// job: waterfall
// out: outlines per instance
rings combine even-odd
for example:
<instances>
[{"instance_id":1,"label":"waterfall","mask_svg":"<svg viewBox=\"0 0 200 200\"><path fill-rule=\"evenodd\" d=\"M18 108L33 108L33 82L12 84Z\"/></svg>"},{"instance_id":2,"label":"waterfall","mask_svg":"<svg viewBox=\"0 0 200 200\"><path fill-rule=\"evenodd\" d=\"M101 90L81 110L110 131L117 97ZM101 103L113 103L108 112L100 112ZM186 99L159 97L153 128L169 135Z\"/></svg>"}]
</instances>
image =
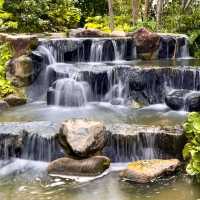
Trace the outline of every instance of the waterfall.
<instances>
[{"instance_id":1,"label":"waterfall","mask_svg":"<svg viewBox=\"0 0 200 200\"><path fill-rule=\"evenodd\" d=\"M90 87L88 83L86 82L81 81L77 81L73 79L69 78L64 78L66 79L60 79L55 82L54 103L56 105L62 105L71 107L75 106L77 107L86 105L86 104L88 101L88 99L90 91ZM48 100L52 102L52 99L51 98Z\"/></svg>"},{"instance_id":2,"label":"waterfall","mask_svg":"<svg viewBox=\"0 0 200 200\"><path fill-rule=\"evenodd\" d=\"M47 56L48 62L48 64L52 64L57 62L56 61L54 57L50 51L49 49L44 46L40 45L40 47L39 45L37 49L42 55Z\"/></svg>"},{"instance_id":3,"label":"waterfall","mask_svg":"<svg viewBox=\"0 0 200 200\"><path fill-rule=\"evenodd\" d=\"M59 145L55 138L56 137L42 137L36 134L31 134L33 135L27 135L23 137L23 146L21 158L31 160L47 161L51 161L59 157L60 153L61 154Z\"/></svg>"},{"instance_id":4,"label":"waterfall","mask_svg":"<svg viewBox=\"0 0 200 200\"><path fill-rule=\"evenodd\" d=\"M105 41L103 40L95 40L97 41L93 41L91 46L90 55L90 62L99 62L103 60L103 46Z\"/></svg>"},{"instance_id":5,"label":"waterfall","mask_svg":"<svg viewBox=\"0 0 200 200\"><path fill-rule=\"evenodd\" d=\"M104 149L104 153L111 158L113 162L128 162L136 160L162 158L162 151L155 147L157 146L156 141L156 135L152 133L151 134L147 134L143 133L145 134L140 134L133 136L129 136L117 134L116 135L110 134L109 137L109 143L108 147Z\"/></svg>"},{"instance_id":6,"label":"waterfall","mask_svg":"<svg viewBox=\"0 0 200 200\"><path fill-rule=\"evenodd\" d=\"M181 50L180 57L183 58L190 58L189 53L189 47L188 40L186 37L184 41L185 41L185 42L183 46L181 46L180 52Z\"/></svg>"}]
</instances>

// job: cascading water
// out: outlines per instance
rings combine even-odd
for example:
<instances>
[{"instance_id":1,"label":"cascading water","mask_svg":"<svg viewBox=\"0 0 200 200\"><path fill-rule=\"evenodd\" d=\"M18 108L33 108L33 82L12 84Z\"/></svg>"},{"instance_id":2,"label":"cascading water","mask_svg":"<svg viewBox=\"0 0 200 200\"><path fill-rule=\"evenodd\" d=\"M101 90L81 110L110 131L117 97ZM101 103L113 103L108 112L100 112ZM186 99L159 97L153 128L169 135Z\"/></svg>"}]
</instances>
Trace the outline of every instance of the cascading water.
<instances>
[{"instance_id":1,"label":"cascading water","mask_svg":"<svg viewBox=\"0 0 200 200\"><path fill-rule=\"evenodd\" d=\"M185 44L182 46L181 47L180 52L181 50L180 57L183 58L190 58L189 51L188 39L186 37L185 39Z\"/></svg>"},{"instance_id":2,"label":"cascading water","mask_svg":"<svg viewBox=\"0 0 200 200\"><path fill-rule=\"evenodd\" d=\"M50 64L56 63L56 61L50 50L44 46L40 45L37 49L41 54L47 57L48 63L49 64Z\"/></svg>"},{"instance_id":3,"label":"cascading water","mask_svg":"<svg viewBox=\"0 0 200 200\"><path fill-rule=\"evenodd\" d=\"M62 105L71 107L76 106L81 106L86 105L86 104L88 101L88 99L90 91L90 87L88 83L86 82L81 81L77 81L73 79L69 78L64 78L66 79L60 79L55 82L55 86L53 86L55 90L54 97L54 104L57 105Z\"/></svg>"},{"instance_id":4,"label":"cascading water","mask_svg":"<svg viewBox=\"0 0 200 200\"><path fill-rule=\"evenodd\" d=\"M165 91L163 90L165 83L169 88L184 87L186 75L184 70L180 70L180 75L167 71L161 73L158 71L154 73L154 69L141 72L137 69L133 70L128 70L132 67L117 63L117 61L124 60L133 60L136 56L136 48L131 38L118 39L112 38L96 38L92 39L84 38L80 39L72 39L41 41L40 45L37 49L46 60L43 64L45 75L42 77L45 84L47 96L47 104L52 105L70 107L83 107L88 104L93 103L97 104L102 102L110 107L129 104L130 98L134 97L138 100L145 99L147 104L158 103L163 103L164 95ZM161 156L160 152L155 148L156 142L154 135L147 135L143 134L132 141L126 141L121 138L112 141L115 156L114 161L127 161L145 158L146 159L157 158ZM48 161L54 159L54 153L50 154L55 147L55 141L52 139L42 140L40 136L32 135L25 140L24 149L22 153L22 157L27 159L44 160ZM168 58L174 53L174 48L172 48L174 40L167 39L165 38L160 48L166 47L167 52L165 52ZM17 154L13 151L13 147L9 147L6 140L3 145L5 157L9 157L9 154ZM193 88L198 88L197 79L193 77ZM181 51L183 56L184 49L187 44L186 42ZM177 49L177 56L180 50L181 49ZM103 62L101 61L112 61L116 62ZM193 76L197 77L198 75L193 73ZM133 76L131 79L131 72ZM37 147L39 150L37 153Z\"/></svg>"},{"instance_id":5,"label":"cascading water","mask_svg":"<svg viewBox=\"0 0 200 200\"><path fill-rule=\"evenodd\" d=\"M103 40L96 40L98 41L93 41L91 46L90 55L90 62L101 62L103 59L103 46L105 41Z\"/></svg>"}]
</instances>

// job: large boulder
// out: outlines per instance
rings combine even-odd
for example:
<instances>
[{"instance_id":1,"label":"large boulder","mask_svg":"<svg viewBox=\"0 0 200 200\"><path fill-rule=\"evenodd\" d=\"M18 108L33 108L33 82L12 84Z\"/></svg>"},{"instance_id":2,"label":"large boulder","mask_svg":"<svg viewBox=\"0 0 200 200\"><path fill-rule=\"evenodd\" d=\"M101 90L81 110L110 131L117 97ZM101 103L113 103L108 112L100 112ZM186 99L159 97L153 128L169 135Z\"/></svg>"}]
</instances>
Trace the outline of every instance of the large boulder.
<instances>
[{"instance_id":1,"label":"large boulder","mask_svg":"<svg viewBox=\"0 0 200 200\"><path fill-rule=\"evenodd\" d=\"M7 69L6 78L11 81L14 86L21 87L30 85L32 83L36 76L33 65L33 62L31 58L27 56L24 55L17 58L13 59L11 59L7 64Z\"/></svg>"},{"instance_id":2,"label":"large boulder","mask_svg":"<svg viewBox=\"0 0 200 200\"><path fill-rule=\"evenodd\" d=\"M97 29L90 29L80 28L78 29L72 29L69 34L69 37L80 37L78 38L83 37L106 37L110 35L108 34L103 32Z\"/></svg>"},{"instance_id":3,"label":"large boulder","mask_svg":"<svg viewBox=\"0 0 200 200\"><path fill-rule=\"evenodd\" d=\"M72 154L79 157L88 157L95 154L100 151L102 150L106 143L106 130L104 124L100 122L95 121L79 120L70 120L63 123L59 133L58 136L60 143L68 153Z\"/></svg>"},{"instance_id":4,"label":"large boulder","mask_svg":"<svg viewBox=\"0 0 200 200\"><path fill-rule=\"evenodd\" d=\"M121 172L120 176L125 179L131 181L139 183L146 183L150 182L154 180L158 177L162 176L167 173L167 174L170 173L174 172L180 165L180 161L178 159L162 160L156 159L158 160L144 160L136 161L132 163L129 164L127 169Z\"/></svg>"},{"instance_id":5,"label":"large boulder","mask_svg":"<svg viewBox=\"0 0 200 200\"><path fill-rule=\"evenodd\" d=\"M18 57L22 55L30 53L31 49L36 48L38 44L38 40L37 36L33 35L28 35L20 34L14 35L2 33L0 33L0 41L9 43L11 47L12 51L13 58L14 57Z\"/></svg>"},{"instance_id":6,"label":"large boulder","mask_svg":"<svg viewBox=\"0 0 200 200\"><path fill-rule=\"evenodd\" d=\"M26 104L26 100L27 101L25 97L21 97L14 94L12 94L8 95L8 96L4 98L4 102L5 100L7 102L9 106L17 106L21 105Z\"/></svg>"},{"instance_id":7,"label":"large boulder","mask_svg":"<svg viewBox=\"0 0 200 200\"><path fill-rule=\"evenodd\" d=\"M172 109L175 110L179 110L183 108L185 103L185 97L189 92L189 90L181 89L179 90L173 90L167 94L165 98L165 102L167 105L168 106Z\"/></svg>"},{"instance_id":8,"label":"large boulder","mask_svg":"<svg viewBox=\"0 0 200 200\"><path fill-rule=\"evenodd\" d=\"M90 158L81 160L77 160L70 158L66 157L58 159L50 163L48 167L48 173L51 174L64 175L83 176L95 176L99 175L109 168L110 164L110 159L106 157L102 156L95 156Z\"/></svg>"},{"instance_id":9,"label":"large boulder","mask_svg":"<svg viewBox=\"0 0 200 200\"><path fill-rule=\"evenodd\" d=\"M147 60L151 59L155 59L157 56L158 51L160 43L160 37L158 34L154 33L153 33L144 28L142 28L132 34L136 47L137 47L137 51L139 58L143 59L147 59Z\"/></svg>"}]
</instances>

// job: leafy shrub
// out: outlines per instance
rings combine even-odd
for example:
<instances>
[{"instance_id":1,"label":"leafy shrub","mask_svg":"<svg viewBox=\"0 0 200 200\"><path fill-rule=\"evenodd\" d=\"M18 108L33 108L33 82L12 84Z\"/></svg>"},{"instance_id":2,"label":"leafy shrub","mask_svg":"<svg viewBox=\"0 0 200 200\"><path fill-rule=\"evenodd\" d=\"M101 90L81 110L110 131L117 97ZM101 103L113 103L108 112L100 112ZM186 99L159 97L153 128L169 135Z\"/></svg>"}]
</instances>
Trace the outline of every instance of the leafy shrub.
<instances>
[{"instance_id":1,"label":"leafy shrub","mask_svg":"<svg viewBox=\"0 0 200 200\"><path fill-rule=\"evenodd\" d=\"M129 32L134 31L140 28L145 27L149 29L150 30L155 31L156 27L156 22L152 20L144 21L139 20L135 26L132 25L131 18L128 16L115 16L114 19L115 26L115 30ZM107 16L101 17L103 16L97 16L93 17L88 17L86 20L85 28L93 28L101 30L107 32L111 32L110 28L109 27L109 17Z\"/></svg>"},{"instance_id":2,"label":"leafy shrub","mask_svg":"<svg viewBox=\"0 0 200 200\"><path fill-rule=\"evenodd\" d=\"M188 162L186 169L187 173L190 175L200 175L200 113L197 113L193 112L188 115L188 118L184 125L185 134L188 139L188 143L185 146L183 150L183 156Z\"/></svg>"},{"instance_id":3,"label":"leafy shrub","mask_svg":"<svg viewBox=\"0 0 200 200\"><path fill-rule=\"evenodd\" d=\"M4 30L7 25L9 31L9 27L15 28L15 32L31 32L54 31L64 31L68 28L72 28L72 27L76 26L80 19L80 12L78 8L75 8L73 0L22 0L24 1L18 0L14 0L10 1L6 0L3 5L2 15L6 15L3 12L9 13L5 21L4 16L0 16L2 22L0 24L2 30ZM8 18L15 19L15 23L7 23Z\"/></svg>"},{"instance_id":4,"label":"leafy shrub","mask_svg":"<svg viewBox=\"0 0 200 200\"><path fill-rule=\"evenodd\" d=\"M6 74L5 74L6 72L5 67L7 62L11 57L11 55L9 45L4 43L5 44L0 44L0 59L1 57L0 62L0 96L1 98L7 96L9 94L13 93L14 91L14 89L10 82L11 81L6 80Z\"/></svg>"}]
</instances>

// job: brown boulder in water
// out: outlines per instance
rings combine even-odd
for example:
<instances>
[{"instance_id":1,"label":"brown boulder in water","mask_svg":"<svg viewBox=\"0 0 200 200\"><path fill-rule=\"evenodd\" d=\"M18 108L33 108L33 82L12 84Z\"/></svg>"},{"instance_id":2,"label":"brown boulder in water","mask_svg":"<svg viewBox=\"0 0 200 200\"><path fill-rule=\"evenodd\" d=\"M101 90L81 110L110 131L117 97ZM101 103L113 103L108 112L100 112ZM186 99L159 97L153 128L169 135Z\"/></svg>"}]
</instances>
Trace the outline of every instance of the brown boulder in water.
<instances>
[{"instance_id":1,"label":"brown boulder in water","mask_svg":"<svg viewBox=\"0 0 200 200\"><path fill-rule=\"evenodd\" d=\"M97 121L85 120L68 120L62 124L62 126L58 135L59 141L61 145L65 150L67 152L72 155L84 158L86 158L92 155L94 155L98 152L102 150L106 144L107 135L106 134L106 129L103 123Z\"/></svg>"},{"instance_id":2,"label":"brown boulder in water","mask_svg":"<svg viewBox=\"0 0 200 200\"><path fill-rule=\"evenodd\" d=\"M104 156L94 156L92 157L87 159L77 160L71 158L65 157L58 159L50 163L48 167L48 173L51 174L74 176L95 176L99 175L109 168L110 164L110 159Z\"/></svg>"},{"instance_id":3,"label":"brown boulder in water","mask_svg":"<svg viewBox=\"0 0 200 200\"><path fill-rule=\"evenodd\" d=\"M178 166L180 166L180 161L177 159L172 159L166 160L156 159L154 160L144 160L136 161L132 163L129 164L127 169L121 172L120 176L123 178L128 180L131 181L139 183L147 183L152 181L158 177L163 175L167 173L171 173L175 171Z\"/></svg>"},{"instance_id":4,"label":"brown boulder in water","mask_svg":"<svg viewBox=\"0 0 200 200\"><path fill-rule=\"evenodd\" d=\"M5 100L7 102L9 106L14 106L12 107L17 106L21 105L26 104L27 101L25 97L23 97L13 94L12 94L8 95L8 96L4 98L4 102Z\"/></svg>"},{"instance_id":5,"label":"brown boulder in water","mask_svg":"<svg viewBox=\"0 0 200 200\"><path fill-rule=\"evenodd\" d=\"M150 59L154 59L157 57L158 49L159 51L160 41L160 37L157 33L153 33L144 28L141 28L132 35L134 39L135 44L137 48L137 52L139 57L146 60Z\"/></svg>"}]
</instances>

